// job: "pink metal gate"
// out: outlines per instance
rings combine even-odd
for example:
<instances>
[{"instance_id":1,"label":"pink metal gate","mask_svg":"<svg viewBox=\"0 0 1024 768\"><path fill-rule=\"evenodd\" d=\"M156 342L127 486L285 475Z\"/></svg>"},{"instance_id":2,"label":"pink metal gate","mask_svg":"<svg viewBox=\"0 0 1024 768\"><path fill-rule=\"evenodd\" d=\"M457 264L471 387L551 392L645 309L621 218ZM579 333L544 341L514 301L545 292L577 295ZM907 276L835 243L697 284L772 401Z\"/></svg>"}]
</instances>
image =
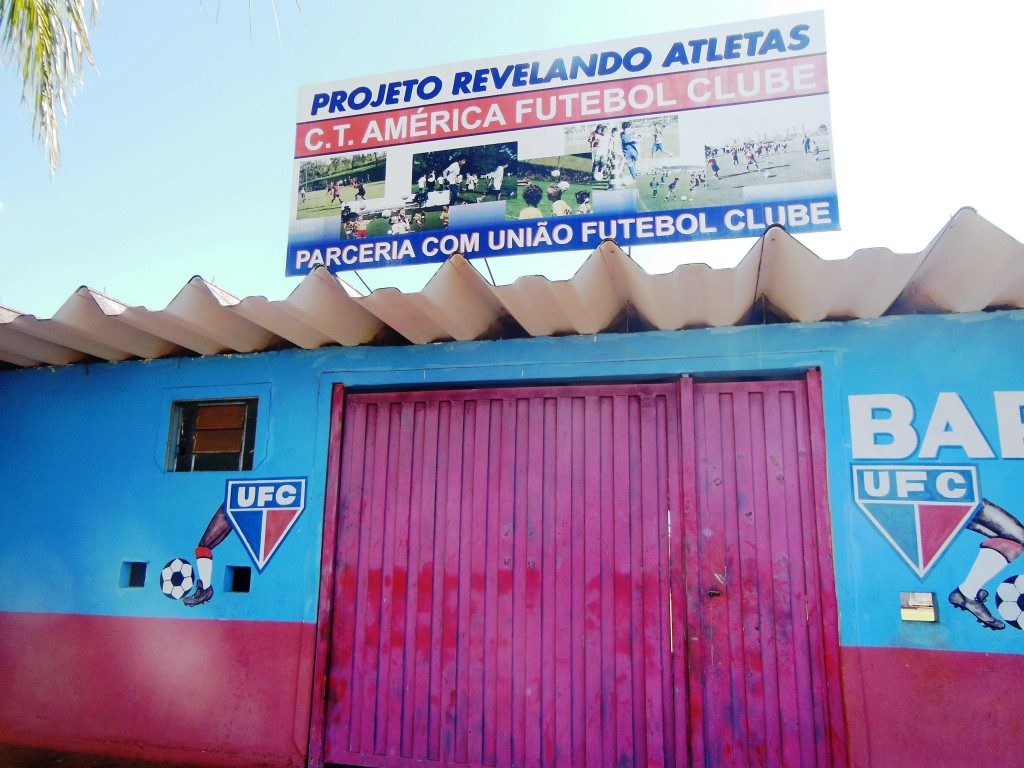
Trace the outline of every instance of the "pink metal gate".
<instances>
[{"instance_id":1,"label":"pink metal gate","mask_svg":"<svg viewBox=\"0 0 1024 768\"><path fill-rule=\"evenodd\" d=\"M812 461L806 393L802 382L708 385L671 383L346 395L341 452L333 451L338 528L327 525L325 556L335 571L322 596L321 629L321 664L326 671L322 726L311 741L311 761L373 766L538 766L831 765L814 760L842 751L833 720L841 718L824 685L834 671L835 611L828 567L827 522L810 525L823 485ZM805 640L793 640L802 599L817 623ZM721 405L728 396L777 404L738 410ZM734 435L745 429L765 447L746 451ZM775 643L775 656L755 653L758 644ZM832 741L820 748L812 733L828 733ZM343 414L339 389L335 419Z\"/></svg>"},{"instance_id":2,"label":"pink metal gate","mask_svg":"<svg viewBox=\"0 0 1024 768\"><path fill-rule=\"evenodd\" d=\"M824 446L818 373L812 372L805 381L696 384L692 428L684 428L687 438L695 440L697 465L684 514L684 570L689 573L686 610L693 628L687 646L694 748L705 755L704 764L718 768L765 766L821 768L845 765L838 659L838 629L824 470Z\"/></svg>"},{"instance_id":3,"label":"pink metal gate","mask_svg":"<svg viewBox=\"0 0 1024 768\"><path fill-rule=\"evenodd\" d=\"M678 386L660 384L349 396L345 414L334 614L325 742L326 761L367 765L453 764L507 766L677 765L669 644L667 500L678 495Z\"/></svg>"}]
</instances>

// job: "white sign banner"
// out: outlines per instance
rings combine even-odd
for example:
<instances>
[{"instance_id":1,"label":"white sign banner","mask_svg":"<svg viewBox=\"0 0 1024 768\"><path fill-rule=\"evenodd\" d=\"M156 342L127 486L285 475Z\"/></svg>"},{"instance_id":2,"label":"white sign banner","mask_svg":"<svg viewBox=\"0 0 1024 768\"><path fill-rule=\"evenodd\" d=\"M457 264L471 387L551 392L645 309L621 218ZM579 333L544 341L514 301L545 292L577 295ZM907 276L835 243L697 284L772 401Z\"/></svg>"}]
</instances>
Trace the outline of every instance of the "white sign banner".
<instances>
[{"instance_id":1,"label":"white sign banner","mask_svg":"<svg viewBox=\"0 0 1024 768\"><path fill-rule=\"evenodd\" d=\"M833 170L823 13L815 12L728 25L318 85L300 90L286 274L301 275L320 265L333 271L441 261L458 252L469 258L593 248L609 237L622 246L759 235L776 223L793 232L833 230L840 226Z\"/></svg>"}]
</instances>

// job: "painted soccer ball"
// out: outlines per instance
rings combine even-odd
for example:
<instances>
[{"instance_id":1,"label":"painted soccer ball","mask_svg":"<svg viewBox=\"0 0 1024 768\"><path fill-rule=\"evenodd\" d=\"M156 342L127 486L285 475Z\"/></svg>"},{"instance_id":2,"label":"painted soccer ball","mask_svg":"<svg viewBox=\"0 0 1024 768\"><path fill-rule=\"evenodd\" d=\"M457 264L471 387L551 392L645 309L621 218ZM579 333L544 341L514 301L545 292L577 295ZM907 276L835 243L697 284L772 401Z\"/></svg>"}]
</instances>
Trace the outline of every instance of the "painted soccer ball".
<instances>
[{"instance_id":1,"label":"painted soccer ball","mask_svg":"<svg viewBox=\"0 0 1024 768\"><path fill-rule=\"evenodd\" d=\"M194 585L194 572L191 563L181 558L175 558L166 564L161 573L160 586L164 595L172 599L179 600L191 591Z\"/></svg>"},{"instance_id":2,"label":"painted soccer ball","mask_svg":"<svg viewBox=\"0 0 1024 768\"><path fill-rule=\"evenodd\" d=\"M1009 625L1017 629L1024 629L1024 573L1004 580L996 589L995 602L998 613Z\"/></svg>"},{"instance_id":3,"label":"painted soccer ball","mask_svg":"<svg viewBox=\"0 0 1024 768\"><path fill-rule=\"evenodd\" d=\"M593 173L593 176L596 181L602 181L605 179L605 175L602 171L598 170Z\"/></svg>"},{"instance_id":4,"label":"painted soccer ball","mask_svg":"<svg viewBox=\"0 0 1024 768\"><path fill-rule=\"evenodd\" d=\"M560 177L560 170L558 169L554 169L550 172L552 177L556 178Z\"/></svg>"}]
</instances>

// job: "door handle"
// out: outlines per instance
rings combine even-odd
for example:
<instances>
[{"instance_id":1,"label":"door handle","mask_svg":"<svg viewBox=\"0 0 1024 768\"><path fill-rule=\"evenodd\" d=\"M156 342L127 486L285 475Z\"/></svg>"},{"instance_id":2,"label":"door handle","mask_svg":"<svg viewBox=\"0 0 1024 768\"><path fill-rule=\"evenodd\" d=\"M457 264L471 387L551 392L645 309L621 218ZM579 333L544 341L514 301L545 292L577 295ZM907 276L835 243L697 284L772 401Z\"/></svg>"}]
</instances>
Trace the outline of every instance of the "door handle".
<instances>
[{"instance_id":1,"label":"door handle","mask_svg":"<svg viewBox=\"0 0 1024 768\"><path fill-rule=\"evenodd\" d=\"M713 588L709 588L706 592L708 597L719 597L723 594L720 590Z\"/></svg>"}]
</instances>

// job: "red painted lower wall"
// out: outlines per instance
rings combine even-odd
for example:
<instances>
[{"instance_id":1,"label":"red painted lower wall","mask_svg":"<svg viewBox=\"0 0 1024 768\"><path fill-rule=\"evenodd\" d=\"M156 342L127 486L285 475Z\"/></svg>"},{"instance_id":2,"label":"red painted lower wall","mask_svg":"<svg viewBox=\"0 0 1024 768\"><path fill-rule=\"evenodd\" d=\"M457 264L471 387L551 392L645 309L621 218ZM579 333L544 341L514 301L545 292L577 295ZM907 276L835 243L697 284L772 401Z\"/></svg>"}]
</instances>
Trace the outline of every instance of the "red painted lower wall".
<instances>
[{"instance_id":1,"label":"red painted lower wall","mask_svg":"<svg viewBox=\"0 0 1024 768\"><path fill-rule=\"evenodd\" d=\"M11 743L165 761L186 761L207 765L305 765L315 625L300 623L139 618L0 612L0 740Z\"/></svg>"},{"instance_id":2,"label":"red painted lower wall","mask_svg":"<svg viewBox=\"0 0 1024 768\"><path fill-rule=\"evenodd\" d=\"M299 766L305 764L315 628L312 624L269 622L129 618L0 612L0 740L10 743L215 766ZM977 765L1022 765L1021 751L1015 739L1001 737L1015 732L1020 717L1006 688L1024 677L1024 656L889 648L842 648L843 692L851 768L960 768Z\"/></svg>"},{"instance_id":3,"label":"red painted lower wall","mask_svg":"<svg viewBox=\"0 0 1024 768\"><path fill-rule=\"evenodd\" d=\"M1024 676L1024 656L1017 655L887 648L845 647L841 650L846 719L851 768L966 768L970 766L1024 766L1024 754L1013 735L1019 730L1020 714L1013 688Z\"/></svg>"}]
</instances>

